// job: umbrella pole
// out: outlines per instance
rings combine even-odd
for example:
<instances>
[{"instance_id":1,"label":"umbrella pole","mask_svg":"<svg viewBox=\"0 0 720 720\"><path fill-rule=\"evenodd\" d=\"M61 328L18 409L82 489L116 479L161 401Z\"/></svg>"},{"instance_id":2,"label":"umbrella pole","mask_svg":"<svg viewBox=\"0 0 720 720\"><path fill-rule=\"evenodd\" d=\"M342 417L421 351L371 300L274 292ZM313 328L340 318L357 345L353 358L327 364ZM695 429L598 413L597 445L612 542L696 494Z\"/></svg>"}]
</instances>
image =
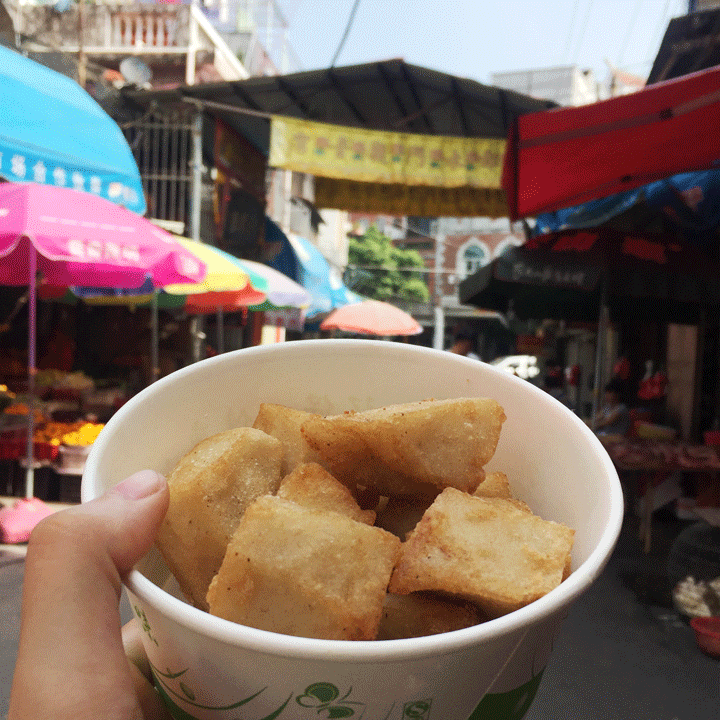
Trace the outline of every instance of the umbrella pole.
<instances>
[{"instance_id":1,"label":"umbrella pole","mask_svg":"<svg viewBox=\"0 0 720 720\"><path fill-rule=\"evenodd\" d=\"M152 294L151 307L151 372L151 383L154 383L159 377L160 372L159 365L159 322L158 317L159 313L158 306L158 290L154 289Z\"/></svg>"},{"instance_id":2,"label":"umbrella pole","mask_svg":"<svg viewBox=\"0 0 720 720\"><path fill-rule=\"evenodd\" d=\"M218 354L224 353L224 311L222 307L216 307L216 334L217 350Z\"/></svg>"},{"instance_id":3,"label":"umbrella pole","mask_svg":"<svg viewBox=\"0 0 720 720\"><path fill-rule=\"evenodd\" d=\"M29 395L26 450L26 465L25 498L30 499L34 494L34 419L36 403L35 398L36 362L36 309L37 291L36 284L37 262L37 252L30 241L29 273L28 324L29 328L28 349L28 391Z\"/></svg>"}]
</instances>

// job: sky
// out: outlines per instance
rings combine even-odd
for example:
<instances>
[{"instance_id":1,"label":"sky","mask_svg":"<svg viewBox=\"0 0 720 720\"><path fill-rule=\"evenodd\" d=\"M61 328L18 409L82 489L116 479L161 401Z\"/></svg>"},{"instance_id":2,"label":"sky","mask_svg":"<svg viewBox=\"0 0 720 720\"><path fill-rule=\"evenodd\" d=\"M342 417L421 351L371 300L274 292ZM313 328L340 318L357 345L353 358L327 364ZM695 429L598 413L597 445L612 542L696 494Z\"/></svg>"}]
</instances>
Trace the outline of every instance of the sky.
<instances>
[{"instance_id":1,"label":"sky","mask_svg":"<svg viewBox=\"0 0 720 720\"><path fill-rule=\"evenodd\" d=\"M341 66L402 57L406 62L490 84L492 74L565 65L594 70L597 80L603 83L609 76L608 61L615 67L642 77L647 77L670 19L687 13L688 0L358 0L355 16L335 66ZM277 0L289 24L288 37L302 71L330 66L341 41L356 0Z\"/></svg>"}]
</instances>

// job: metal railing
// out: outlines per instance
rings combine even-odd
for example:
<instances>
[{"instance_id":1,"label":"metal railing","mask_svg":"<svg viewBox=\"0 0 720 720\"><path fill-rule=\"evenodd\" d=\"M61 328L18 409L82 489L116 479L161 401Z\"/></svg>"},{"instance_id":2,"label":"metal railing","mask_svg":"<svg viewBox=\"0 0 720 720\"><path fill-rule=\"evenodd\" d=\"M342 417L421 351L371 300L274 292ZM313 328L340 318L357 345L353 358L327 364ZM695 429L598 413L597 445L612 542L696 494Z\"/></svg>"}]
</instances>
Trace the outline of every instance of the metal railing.
<instances>
[{"instance_id":1,"label":"metal railing","mask_svg":"<svg viewBox=\"0 0 720 720\"><path fill-rule=\"evenodd\" d=\"M61 12L51 5L33 0L3 0L19 36L35 50L47 49L98 56L154 55L181 56L194 47L195 51L214 53L223 75L236 76L259 75L284 73L299 69L300 64L287 39L288 25L274 0L208 0L196 3L186 0L176 4L149 1L106 0L97 2L73 4ZM242 57L243 72L238 71L238 54ZM193 33L193 23L199 26L199 32Z\"/></svg>"}]
</instances>

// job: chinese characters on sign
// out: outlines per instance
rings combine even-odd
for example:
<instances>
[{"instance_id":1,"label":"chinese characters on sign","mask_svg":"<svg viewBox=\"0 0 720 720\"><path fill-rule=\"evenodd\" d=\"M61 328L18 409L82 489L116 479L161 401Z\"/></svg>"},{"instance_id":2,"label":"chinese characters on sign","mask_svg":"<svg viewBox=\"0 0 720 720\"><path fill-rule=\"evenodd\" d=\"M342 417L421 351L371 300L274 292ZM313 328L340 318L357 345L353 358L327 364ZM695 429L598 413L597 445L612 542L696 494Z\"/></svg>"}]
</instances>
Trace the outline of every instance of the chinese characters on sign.
<instances>
[{"instance_id":1,"label":"chinese characters on sign","mask_svg":"<svg viewBox=\"0 0 720 720\"><path fill-rule=\"evenodd\" d=\"M367 130L276 116L272 118L269 165L322 177L374 183L452 188L466 187L488 189L500 189L505 143L503 139L451 137Z\"/></svg>"},{"instance_id":2,"label":"chinese characters on sign","mask_svg":"<svg viewBox=\"0 0 720 720\"><path fill-rule=\"evenodd\" d=\"M111 175L103 177L58 165L53 167L49 166L41 159L28 154L0 152L0 175L10 181L21 182L31 181L40 184L49 184L61 187L70 187L76 190L99 195L133 210L144 202L135 189L128 186L120 179L113 179Z\"/></svg>"}]
</instances>

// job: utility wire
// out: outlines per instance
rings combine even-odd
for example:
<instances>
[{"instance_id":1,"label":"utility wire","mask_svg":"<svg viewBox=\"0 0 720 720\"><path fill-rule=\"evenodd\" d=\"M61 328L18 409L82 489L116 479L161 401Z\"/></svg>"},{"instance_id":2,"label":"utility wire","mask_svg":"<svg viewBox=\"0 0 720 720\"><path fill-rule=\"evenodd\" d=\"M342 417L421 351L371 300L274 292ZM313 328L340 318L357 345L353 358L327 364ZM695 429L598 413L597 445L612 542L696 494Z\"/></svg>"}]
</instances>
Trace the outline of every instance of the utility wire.
<instances>
[{"instance_id":1,"label":"utility wire","mask_svg":"<svg viewBox=\"0 0 720 720\"><path fill-rule=\"evenodd\" d=\"M621 67L626 52L639 15L639 11L642 4L642 0L636 0L635 6L632 14L630 23L628 25L627 31L617 61L617 66Z\"/></svg>"},{"instance_id":2,"label":"utility wire","mask_svg":"<svg viewBox=\"0 0 720 720\"><path fill-rule=\"evenodd\" d=\"M567 36L566 41L566 45L563 56L566 65L569 60L570 55L569 54L572 41L572 36L575 25L576 18L579 5L579 0L575 0L570 25Z\"/></svg>"},{"instance_id":3,"label":"utility wire","mask_svg":"<svg viewBox=\"0 0 720 720\"><path fill-rule=\"evenodd\" d=\"M665 0L665 5L655 31L653 34L650 46L650 49L657 47L659 48L667 28L669 11L671 0Z\"/></svg>"},{"instance_id":4,"label":"utility wire","mask_svg":"<svg viewBox=\"0 0 720 720\"><path fill-rule=\"evenodd\" d=\"M593 0L589 0L587 8L582 26L580 35L578 39L578 44L574 56L573 64L577 63L580 53L582 49L582 45L584 38L588 25L589 20L593 6Z\"/></svg>"},{"instance_id":5,"label":"utility wire","mask_svg":"<svg viewBox=\"0 0 720 720\"><path fill-rule=\"evenodd\" d=\"M360 0L355 0L343 35L334 56L330 66L331 68L335 67L336 62L340 54L351 29Z\"/></svg>"}]
</instances>

